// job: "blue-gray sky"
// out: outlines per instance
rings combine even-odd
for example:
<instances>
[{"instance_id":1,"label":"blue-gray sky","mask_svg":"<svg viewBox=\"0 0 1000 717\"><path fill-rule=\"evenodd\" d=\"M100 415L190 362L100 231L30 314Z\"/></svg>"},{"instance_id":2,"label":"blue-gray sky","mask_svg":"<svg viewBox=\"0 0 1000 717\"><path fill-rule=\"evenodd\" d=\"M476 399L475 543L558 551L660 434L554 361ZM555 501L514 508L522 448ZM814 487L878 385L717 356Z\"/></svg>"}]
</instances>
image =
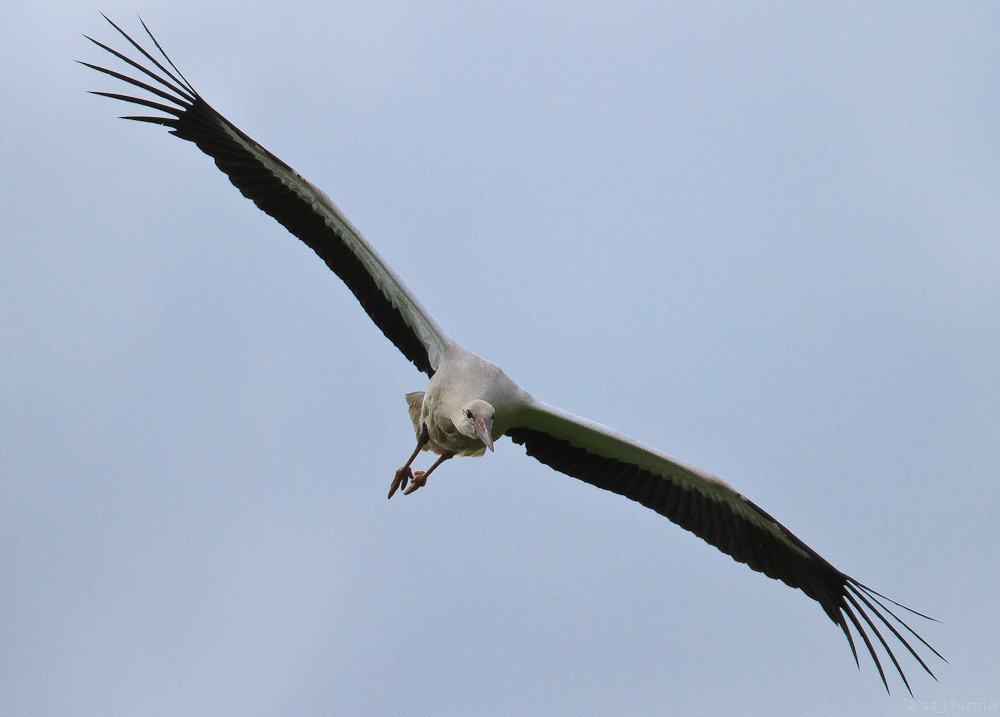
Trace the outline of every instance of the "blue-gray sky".
<instances>
[{"instance_id":1,"label":"blue-gray sky","mask_svg":"<svg viewBox=\"0 0 1000 717\"><path fill-rule=\"evenodd\" d=\"M992 3L550 3L290 2L19 3L6 9L0 62L0 536L0 715L903 714L911 703L897 678L888 698L870 662L858 673L844 637L811 599L740 565L647 509L548 470L505 439L489 457L449 462L417 494L386 502L387 484L414 444L402 394L425 384L315 255L236 192L206 156L157 127L120 122L121 107L83 91L118 88L72 60L107 61L80 33L113 41L101 9L133 32L140 12L188 79L227 117L326 191L404 278L453 338L497 363L536 397L611 426L726 479L849 575L942 621L914 624L952 663L934 663L938 684L907 663L917 697L940 704L1000 699L997 511L1000 450L1000 7Z\"/></svg>"}]
</instances>

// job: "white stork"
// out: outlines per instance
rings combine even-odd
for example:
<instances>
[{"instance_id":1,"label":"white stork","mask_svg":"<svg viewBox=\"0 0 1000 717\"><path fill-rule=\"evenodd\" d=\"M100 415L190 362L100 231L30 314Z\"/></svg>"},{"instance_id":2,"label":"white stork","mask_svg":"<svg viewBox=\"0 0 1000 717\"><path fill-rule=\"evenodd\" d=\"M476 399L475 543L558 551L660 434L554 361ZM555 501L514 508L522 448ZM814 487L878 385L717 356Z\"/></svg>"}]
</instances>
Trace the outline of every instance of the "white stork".
<instances>
[{"instance_id":1,"label":"white stork","mask_svg":"<svg viewBox=\"0 0 1000 717\"><path fill-rule=\"evenodd\" d=\"M768 514L717 477L687 465L605 427L541 403L517 386L500 368L465 349L444 332L395 273L324 193L210 107L178 71L143 22L147 34L171 70L108 19L109 23L156 69L151 69L104 44L88 38L154 83L88 63L80 63L145 91L168 103L110 92L93 93L160 111L167 116L129 116L124 118L162 125L208 154L241 192L317 253L345 283L380 330L430 380L425 391L405 395L418 444L410 457L396 472L389 491L389 498L401 487L406 495L424 485L430 473L452 456L481 456L504 435L525 447L527 454L560 472L628 498L664 516L750 568L799 589L820 604L831 620L843 630L859 667L858 655L850 625L862 639L888 692L887 678L868 631L878 640L911 694L909 683L882 630L898 640L927 673L934 674L908 640L914 638L943 661L943 657L894 613L887 603L928 619L842 573ZM440 456L426 472L410 470L420 451L431 451Z\"/></svg>"}]
</instances>

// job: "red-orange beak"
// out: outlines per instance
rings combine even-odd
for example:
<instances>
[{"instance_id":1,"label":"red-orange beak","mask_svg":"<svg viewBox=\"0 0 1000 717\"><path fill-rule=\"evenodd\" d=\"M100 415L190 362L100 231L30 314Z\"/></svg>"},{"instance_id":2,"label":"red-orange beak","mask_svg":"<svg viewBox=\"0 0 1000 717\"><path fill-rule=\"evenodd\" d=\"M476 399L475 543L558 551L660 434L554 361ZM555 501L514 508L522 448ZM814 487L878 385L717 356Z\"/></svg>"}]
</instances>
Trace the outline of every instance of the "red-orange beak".
<instances>
[{"instance_id":1,"label":"red-orange beak","mask_svg":"<svg viewBox=\"0 0 1000 717\"><path fill-rule=\"evenodd\" d=\"M490 451L494 451L494 446L491 434L492 428L492 419L482 418L477 418L474 423L474 426L476 434L484 443L488 447Z\"/></svg>"}]
</instances>

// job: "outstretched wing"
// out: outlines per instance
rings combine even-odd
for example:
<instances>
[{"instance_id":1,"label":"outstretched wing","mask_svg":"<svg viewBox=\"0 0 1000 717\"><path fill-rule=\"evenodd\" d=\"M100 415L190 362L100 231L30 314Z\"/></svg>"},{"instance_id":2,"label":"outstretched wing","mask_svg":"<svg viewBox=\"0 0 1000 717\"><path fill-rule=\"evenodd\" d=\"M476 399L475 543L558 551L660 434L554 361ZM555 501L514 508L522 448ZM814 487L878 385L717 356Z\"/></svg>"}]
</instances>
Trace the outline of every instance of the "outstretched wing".
<instances>
[{"instance_id":1,"label":"outstretched wing","mask_svg":"<svg viewBox=\"0 0 1000 717\"><path fill-rule=\"evenodd\" d=\"M925 618L842 573L773 518L717 477L686 465L607 428L540 403L522 408L506 433L514 442L525 446L528 455L565 474L626 497L656 511L752 569L797 588L821 604L827 615L844 631L857 663L858 655L848 621L862 639L888 691L885 673L868 631L879 641L909 691L909 684L882 630L894 636L933 678L931 670L896 625L941 658L945 659L894 613L887 603Z\"/></svg>"},{"instance_id":2,"label":"outstretched wing","mask_svg":"<svg viewBox=\"0 0 1000 717\"><path fill-rule=\"evenodd\" d=\"M128 83L166 102L103 91L96 94L160 111L167 116L129 116L124 118L163 125L178 137L193 142L210 157L244 195L315 251L352 291L375 324L417 368L432 377L450 340L402 281L325 194L235 126L204 101L173 64L143 22L146 32L170 70L105 16L105 18L151 64L150 68L89 37L95 43L152 81L152 85L131 75L87 63L81 64Z\"/></svg>"}]
</instances>

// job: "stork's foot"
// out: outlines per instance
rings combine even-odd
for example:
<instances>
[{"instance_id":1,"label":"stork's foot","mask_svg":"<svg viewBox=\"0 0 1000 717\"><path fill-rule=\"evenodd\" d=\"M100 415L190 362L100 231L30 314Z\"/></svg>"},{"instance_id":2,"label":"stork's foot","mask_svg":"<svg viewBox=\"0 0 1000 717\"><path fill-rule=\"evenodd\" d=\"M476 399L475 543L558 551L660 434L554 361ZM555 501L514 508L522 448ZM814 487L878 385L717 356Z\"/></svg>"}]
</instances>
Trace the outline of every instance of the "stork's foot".
<instances>
[{"instance_id":1,"label":"stork's foot","mask_svg":"<svg viewBox=\"0 0 1000 717\"><path fill-rule=\"evenodd\" d=\"M404 494L411 491L406 490L408 481L413 480L415 485L416 478L408 464L396 471L395 476L390 488L388 495L390 499L398 489L403 488ZM411 486L411 490L416 489ZM422 475L422 472L417 473Z\"/></svg>"},{"instance_id":2,"label":"stork's foot","mask_svg":"<svg viewBox=\"0 0 1000 717\"><path fill-rule=\"evenodd\" d=\"M426 484L428 475L430 471L425 472L423 471L416 471L411 475L412 481L410 486L403 491L403 495L408 495Z\"/></svg>"}]
</instances>

